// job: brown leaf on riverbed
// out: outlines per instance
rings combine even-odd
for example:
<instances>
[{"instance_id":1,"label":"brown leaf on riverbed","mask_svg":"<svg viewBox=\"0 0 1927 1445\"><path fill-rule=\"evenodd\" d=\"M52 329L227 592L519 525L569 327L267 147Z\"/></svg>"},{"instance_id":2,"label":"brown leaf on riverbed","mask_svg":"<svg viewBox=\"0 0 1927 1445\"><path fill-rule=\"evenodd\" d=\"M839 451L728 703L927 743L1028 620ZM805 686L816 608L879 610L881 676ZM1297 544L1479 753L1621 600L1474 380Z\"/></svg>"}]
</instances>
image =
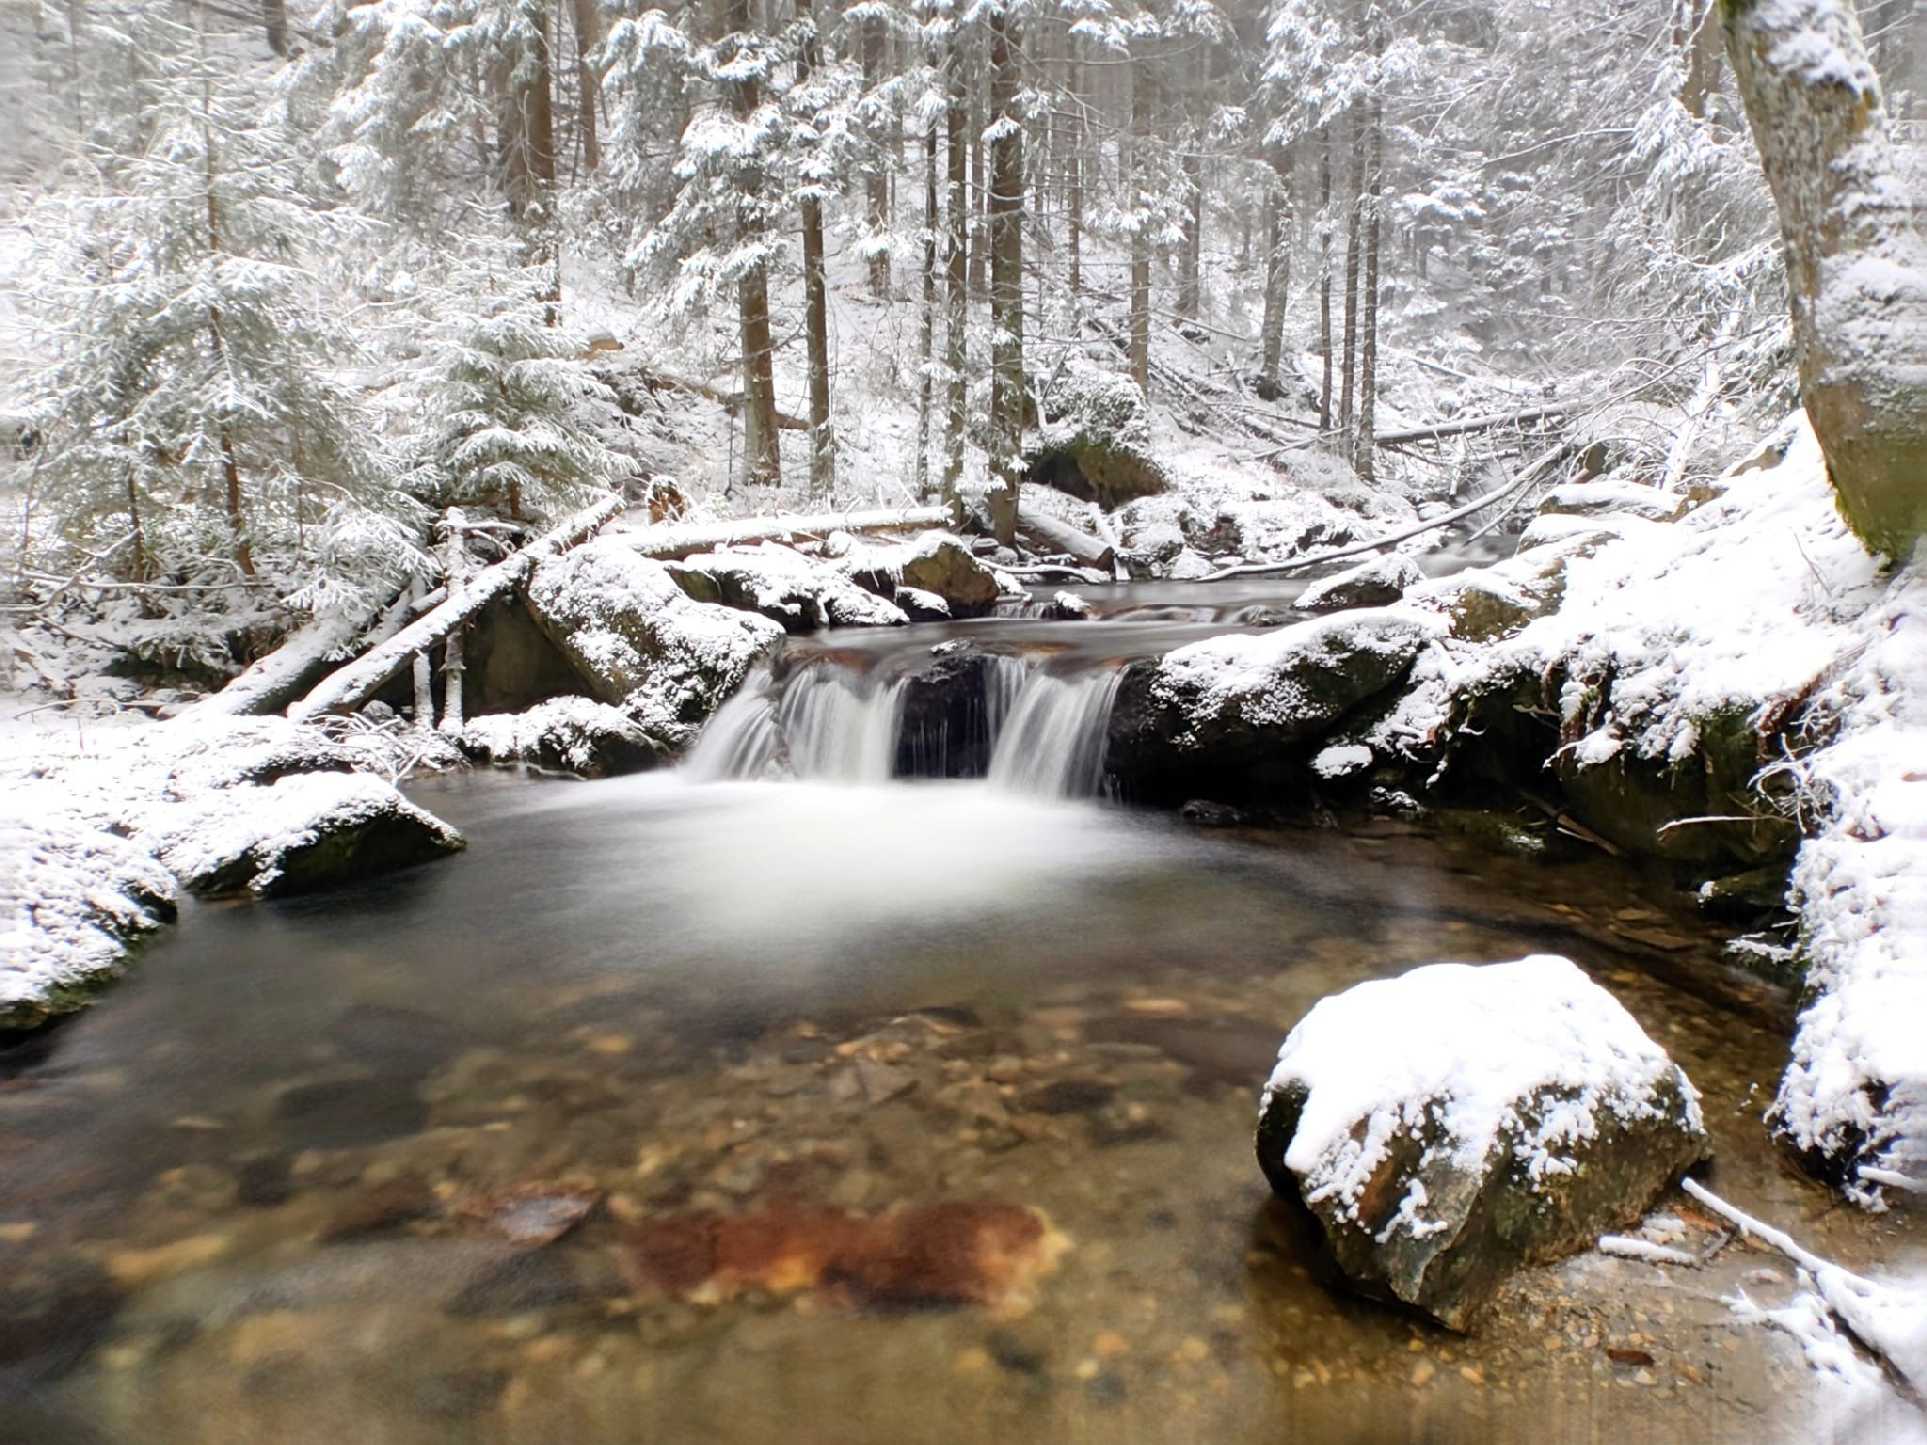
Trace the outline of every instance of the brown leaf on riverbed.
<instances>
[{"instance_id":1,"label":"brown leaf on riverbed","mask_svg":"<svg viewBox=\"0 0 1927 1445\"><path fill-rule=\"evenodd\" d=\"M1652 1366L1655 1362L1654 1356L1646 1350L1629 1347L1608 1347L1605 1352L1613 1363L1621 1365L1643 1367Z\"/></svg>"},{"instance_id":2,"label":"brown leaf on riverbed","mask_svg":"<svg viewBox=\"0 0 1927 1445\"><path fill-rule=\"evenodd\" d=\"M899 1307L975 1304L1007 1311L1026 1307L1037 1279L1049 1272L1068 1243L1038 1210L990 1201L964 1201L902 1208L875 1217L823 1209L765 1209L734 1217L700 1213L646 1219L630 1234L627 1263L636 1286L666 1291L697 1302L718 1303L752 1288L782 1294L812 1289L838 1291L869 1305Z\"/></svg>"}]
</instances>

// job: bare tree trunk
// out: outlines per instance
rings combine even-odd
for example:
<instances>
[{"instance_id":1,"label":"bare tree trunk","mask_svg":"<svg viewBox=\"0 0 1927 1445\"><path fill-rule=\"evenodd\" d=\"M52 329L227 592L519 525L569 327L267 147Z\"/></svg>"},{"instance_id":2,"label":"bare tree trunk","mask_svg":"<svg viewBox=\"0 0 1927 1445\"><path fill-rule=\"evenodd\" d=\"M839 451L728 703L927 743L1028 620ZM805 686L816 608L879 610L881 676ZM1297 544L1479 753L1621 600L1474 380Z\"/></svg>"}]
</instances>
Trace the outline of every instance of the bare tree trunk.
<instances>
[{"instance_id":1,"label":"bare tree trunk","mask_svg":"<svg viewBox=\"0 0 1927 1445\"><path fill-rule=\"evenodd\" d=\"M1355 115L1350 126L1352 146L1344 284L1342 353L1338 426L1341 432L1341 449L1349 461L1355 458L1355 400L1358 286L1361 249L1360 225L1363 202L1362 182L1364 135Z\"/></svg>"},{"instance_id":2,"label":"bare tree trunk","mask_svg":"<svg viewBox=\"0 0 1927 1445\"><path fill-rule=\"evenodd\" d=\"M578 96L578 124L583 143L583 165L588 172L595 172L600 166L600 149L598 120L599 86L587 56L599 41L599 21L595 0L572 0L577 52Z\"/></svg>"},{"instance_id":3,"label":"bare tree trunk","mask_svg":"<svg viewBox=\"0 0 1927 1445\"><path fill-rule=\"evenodd\" d=\"M464 725L464 645L463 628L459 624L449 629L444 646L444 701L439 727L443 733L459 733ZM452 601L461 594L466 580L467 564L464 536L465 519L459 507L449 507L444 515L445 541L445 576L448 595Z\"/></svg>"},{"instance_id":4,"label":"bare tree trunk","mask_svg":"<svg viewBox=\"0 0 1927 1445\"><path fill-rule=\"evenodd\" d=\"M971 104L970 149L970 236L969 285L972 295L983 296L987 290L988 258L987 197L988 193L986 155L982 137L987 121L981 86L973 74L970 90Z\"/></svg>"},{"instance_id":5,"label":"bare tree trunk","mask_svg":"<svg viewBox=\"0 0 1927 1445\"><path fill-rule=\"evenodd\" d=\"M921 307L919 346L920 374L916 471L918 499L926 499L930 493L928 455L932 419L935 322L937 307L937 242L939 226L937 153L938 149L937 125L932 120L924 135L924 193Z\"/></svg>"},{"instance_id":6,"label":"bare tree trunk","mask_svg":"<svg viewBox=\"0 0 1927 1445\"><path fill-rule=\"evenodd\" d=\"M125 481L128 509L131 527L132 554L129 580L139 583L148 581L152 574L144 530L142 512L134 468L130 466L126 472Z\"/></svg>"},{"instance_id":7,"label":"bare tree trunk","mask_svg":"<svg viewBox=\"0 0 1927 1445\"><path fill-rule=\"evenodd\" d=\"M872 240L879 247L869 261L869 284L874 296L887 299L891 293L892 269L890 255L881 247L890 230L890 177L881 160L881 136L878 136L866 173L867 218ZM868 19L859 22L862 72L865 90L873 93L882 82L886 34L881 20Z\"/></svg>"},{"instance_id":8,"label":"bare tree trunk","mask_svg":"<svg viewBox=\"0 0 1927 1445\"><path fill-rule=\"evenodd\" d=\"M1331 165L1332 135L1328 126L1321 135L1319 182L1320 186L1319 237L1320 260L1319 297L1319 349L1321 361L1320 430L1329 433L1333 420L1332 396L1333 378L1331 283L1331 212L1332 190Z\"/></svg>"},{"instance_id":9,"label":"bare tree trunk","mask_svg":"<svg viewBox=\"0 0 1927 1445\"><path fill-rule=\"evenodd\" d=\"M1068 256L1068 286L1073 297L1080 296L1082 289L1082 243L1084 192L1084 153L1088 138L1084 115L1082 38L1074 33L1068 37L1067 82L1068 101L1075 111L1068 146L1068 164L1066 180L1066 240Z\"/></svg>"},{"instance_id":10,"label":"bare tree trunk","mask_svg":"<svg viewBox=\"0 0 1927 1445\"><path fill-rule=\"evenodd\" d=\"M204 185L207 244L211 262L218 268L223 249L221 210L217 194L215 142L211 118L211 82L206 61L205 5L198 12L198 33L202 65L202 99L201 126L204 151ZM256 570L243 507L242 483L231 423L224 417L217 426L225 493L226 513L237 567L245 577L254 578ZM225 366L226 350L222 310L218 302L210 301L207 308L210 344L217 371Z\"/></svg>"},{"instance_id":11,"label":"bare tree trunk","mask_svg":"<svg viewBox=\"0 0 1927 1445\"><path fill-rule=\"evenodd\" d=\"M262 0L262 11L265 37L271 51L277 56L285 58L289 53L289 26L286 0Z\"/></svg>"},{"instance_id":12,"label":"bare tree trunk","mask_svg":"<svg viewBox=\"0 0 1927 1445\"><path fill-rule=\"evenodd\" d=\"M1186 190L1186 205L1176 304L1177 315L1186 320L1194 320L1198 317L1200 297L1200 266L1204 218L1203 195L1202 137L1198 126L1184 128L1181 170ZM1188 88L1184 103L1187 109L1196 101L1196 88ZM1187 65L1184 71L1193 73L1191 79L1198 79L1193 66ZM1180 83L1186 78L1181 72Z\"/></svg>"},{"instance_id":13,"label":"bare tree trunk","mask_svg":"<svg viewBox=\"0 0 1927 1445\"><path fill-rule=\"evenodd\" d=\"M1375 92L1370 103L1367 175L1363 334L1361 343L1358 422L1353 462L1362 481L1374 481L1375 463L1374 422L1378 324L1382 172L1382 99Z\"/></svg>"},{"instance_id":14,"label":"bare tree trunk","mask_svg":"<svg viewBox=\"0 0 1927 1445\"><path fill-rule=\"evenodd\" d=\"M831 422L830 362L827 329L827 287L821 198L806 186L799 199L805 291L805 319L810 415L810 494L827 498L834 488L834 440ZM797 0L795 12L805 31L798 59L798 83L807 83L820 62L811 0Z\"/></svg>"},{"instance_id":15,"label":"bare tree trunk","mask_svg":"<svg viewBox=\"0 0 1927 1445\"><path fill-rule=\"evenodd\" d=\"M1263 167L1264 205L1265 283L1261 346L1262 358L1258 394L1266 400L1276 399L1281 393L1283 331L1290 275L1290 198L1285 178L1289 173L1289 160L1282 158Z\"/></svg>"},{"instance_id":16,"label":"bare tree trunk","mask_svg":"<svg viewBox=\"0 0 1927 1445\"><path fill-rule=\"evenodd\" d=\"M956 502L963 473L967 407L967 333L969 206L967 191L967 137L969 110L965 89L963 42L953 39L946 62L948 88L946 122L947 221L946 266L946 369L948 384L948 408L943 493L945 503Z\"/></svg>"},{"instance_id":17,"label":"bare tree trunk","mask_svg":"<svg viewBox=\"0 0 1927 1445\"><path fill-rule=\"evenodd\" d=\"M781 466L773 371L773 346L766 268L759 261L739 279L739 324L744 387L744 480L751 485L780 483ZM762 228L760 194L765 181L760 168L752 162L746 164L737 177L737 226L739 237L746 238ZM749 121L761 104L761 84L752 72L730 82L732 111L739 120ZM724 20L739 55L747 47L751 26L751 0L727 0Z\"/></svg>"},{"instance_id":18,"label":"bare tree trunk","mask_svg":"<svg viewBox=\"0 0 1927 1445\"><path fill-rule=\"evenodd\" d=\"M414 725L419 728L431 728L435 717L432 684L432 662L430 652L425 648L414 654L412 662L413 717ZM424 579L418 575L411 580L410 598L418 604L426 597L428 588Z\"/></svg>"},{"instance_id":19,"label":"bare tree trunk","mask_svg":"<svg viewBox=\"0 0 1927 1445\"><path fill-rule=\"evenodd\" d=\"M1147 58L1131 66L1129 82L1132 89L1131 112L1132 168L1136 188L1135 207L1141 213L1131 237L1129 295L1129 358L1132 377L1148 402L1150 391L1151 236L1142 214L1148 207L1151 182L1149 140L1151 129L1155 82Z\"/></svg>"},{"instance_id":20,"label":"bare tree trunk","mask_svg":"<svg viewBox=\"0 0 1927 1445\"><path fill-rule=\"evenodd\" d=\"M1851 6L1812 0L1767 4L1720 0L1728 55L1779 213L1803 403L1824 455L1844 516L1868 546L1903 564L1927 527L1927 242L1915 193L1898 168L1880 87Z\"/></svg>"},{"instance_id":21,"label":"bare tree trunk","mask_svg":"<svg viewBox=\"0 0 1927 1445\"><path fill-rule=\"evenodd\" d=\"M1012 42L1008 0L997 0L988 21L990 35L991 185L989 212L991 262L992 353L989 457L991 482L989 501L994 536L1006 546L1015 544L1021 477L1025 397L1022 250L1022 213L1025 196L1022 123L1018 108L1020 58Z\"/></svg>"}]
</instances>

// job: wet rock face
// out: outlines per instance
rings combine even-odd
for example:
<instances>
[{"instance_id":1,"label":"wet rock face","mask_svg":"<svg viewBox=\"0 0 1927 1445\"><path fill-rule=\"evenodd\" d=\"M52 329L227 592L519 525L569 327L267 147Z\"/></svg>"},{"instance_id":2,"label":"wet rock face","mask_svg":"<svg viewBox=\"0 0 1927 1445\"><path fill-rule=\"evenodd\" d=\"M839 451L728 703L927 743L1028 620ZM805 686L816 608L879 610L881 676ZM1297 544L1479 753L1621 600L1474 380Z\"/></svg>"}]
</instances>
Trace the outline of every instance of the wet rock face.
<instances>
[{"instance_id":1,"label":"wet rock face","mask_svg":"<svg viewBox=\"0 0 1927 1445\"><path fill-rule=\"evenodd\" d=\"M904 688L895 771L899 777L977 778L987 776L991 749L987 701L992 658L985 653L959 651L937 656L908 679Z\"/></svg>"},{"instance_id":2,"label":"wet rock face","mask_svg":"<svg viewBox=\"0 0 1927 1445\"><path fill-rule=\"evenodd\" d=\"M1600 1234L1634 1223L1684 1171L1709 1153L1696 1093L1687 1077L1643 1032L1619 1004L1565 959L1541 956L1497 966L1438 965L1352 989L1319 1003L1287 1040L1262 1101L1255 1145L1260 1165L1277 1194L1307 1206L1345 1279L1363 1293L1412 1305L1455 1330L1467 1330L1508 1274L1590 1248Z\"/></svg>"}]
</instances>

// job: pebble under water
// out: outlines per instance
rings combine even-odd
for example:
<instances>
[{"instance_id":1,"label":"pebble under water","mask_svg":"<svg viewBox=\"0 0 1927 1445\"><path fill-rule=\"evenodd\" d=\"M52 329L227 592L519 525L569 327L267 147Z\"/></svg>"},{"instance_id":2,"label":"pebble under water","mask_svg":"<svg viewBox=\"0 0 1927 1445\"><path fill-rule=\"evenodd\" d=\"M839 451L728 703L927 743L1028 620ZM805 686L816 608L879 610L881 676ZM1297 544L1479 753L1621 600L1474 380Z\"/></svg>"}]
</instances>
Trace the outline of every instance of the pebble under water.
<instances>
[{"instance_id":1,"label":"pebble under water","mask_svg":"<svg viewBox=\"0 0 1927 1445\"><path fill-rule=\"evenodd\" d=\"M672 774L584 785L479 774L421 784L421 800L469 834L467 854L358 889L295 902L193 905L115 993L69 1024L0 1058L0 1439L169 1445L629 1441L1881 1441L1905 1422L1841 1414L1788 1338L1737 1319L1720 1298L1740 1289L1770 1307L1793 1293L1790 1265L1737 1239L1697 1271L1592 1255L1520 1276L1469 1339L1333 1290L1306 1226L1271 1197L1250 1153L1257 1090L1287 1029L1323 994L1426 961L1565 951L1614 992L1702 1089L1720 1191L1850 1267L1920 1265L1918 1227L1848 1210L1780 1158L1759 1123L1784 1057L1784 999L1729 977L1712 935L1672 898L1602 861L1528 862L1382 823L1341 831L1194 831L1174 820L970 783L694 783ZM1713 1250L1725 1231L1674 1197L1690 1249Z\"/></svg>"}]
</instances>

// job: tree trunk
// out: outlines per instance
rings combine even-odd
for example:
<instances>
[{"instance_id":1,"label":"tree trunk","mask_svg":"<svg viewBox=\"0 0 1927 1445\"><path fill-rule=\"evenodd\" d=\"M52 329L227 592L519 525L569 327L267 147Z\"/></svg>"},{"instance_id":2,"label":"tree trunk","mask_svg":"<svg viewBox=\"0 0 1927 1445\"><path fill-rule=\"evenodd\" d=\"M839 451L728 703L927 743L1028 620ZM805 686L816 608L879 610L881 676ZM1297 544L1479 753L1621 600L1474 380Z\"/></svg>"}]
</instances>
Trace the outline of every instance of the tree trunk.
<instances>
[{"instance_id":1,"label":"tree trunk","mask_svg":"<svg viewBox=\"0 0 1927 1445\"><path fill-rule=\"evenodd\" d=\"M1015 542L1021 478L1025 394L1022 265L1022 211L1025 194L1022 120L1017 110L1020 60L1012 41L1008 0L997 0L990 14L991 190L989 200L991 267L992 351L989 460L991 483L989 502L994 536L1007 547Z\"/></svg>"},{"instance_id":2,"label":"tree trunk","mask_svg":"<svg viewBox=\"0 0 1927 1445\"><path fill-rule=\"evenodd\" d=\"M780 482L781 466L773 371L773 345L766 268L760 261L743 274L738 285L740 343L744 383L744 480L751 485L775 485ZM760 195L765 179L754 161L743 163L737 177L737 228L739 239L748 239L762 228ZM750 121L761 104L760 83L752 72L730 82L731 109L738 120ZM727 0L725 20L738 55L748 47L751 25L751 0Z\"/></svg>"},{"instance_id":3,"label":"tree trunk","mask_svg":"<svg viewBox=\"0 0 1927 1445\"><path fill-rule=\"evenodd\" d=\"M1203 171L1201 150L1202 138L1199 127L1192 126L1185 129L1181 159L1181 172L1185 183L1186 205L1176 304L1177 313L1181 319L1194 320L1198 317L1200 297L1200 270L1203 224ZM1195 101L1194 90L1185 96L1186 109Z\"/></svg>"},{"instance_id":4,"label":"tree trunk","mask_svg":"<svg viewBox=\"0 0 1927 1445\"><path fill-rule=\"evenodd\" d=\"M1927 526L1927 241L1915 193L1898 167L1880 87L1851 6L1820 0L1788 0L1774 4L1720 0L1728 54L1779 213L1803 403L1824 455L1844 516L1869 547L1903 564Z\"/></svg>"},{"instance_id":5,"label":"tree trunk","mask_svg":"<svg viewBox=\"0 0 1927 1445\"><path fill-rule=\"evenodd\" d=\"M132 551L130 580L137 583L149 581L152 573L144 531L142 512L134 467L130 466L126 471L125 482L131 533Z\"/></svg>"},{"instance_id":6,"label":"tree trunk","mask_svg":"<svg viewBox=\"0 0 1927 1445\"><path fill-rule=\"evenodd\" d=\"M1129 358L1132 377L1148 402L1150 394L1151 238L1147 218L1152 183L1149 140L1153 113L1154 83L1148 58L1138 60L1130 70L1132 159L1133 179L1136 187L1135 208L1139 215L1131 236L1129 286Z\"/></svg>"},{"instance_id":7,"label":"tree trunk","mask_svg":"<svg viewBox=\"0 0 1927 1445\"><path fill-rule=\"evenodd\" d=\"M253 578L256 572L243 506L243 490L231 424L225 417L217 424L227 517L235 563L244 577ZM203 9L199 35L203 50L201 127L204 150L204 184L207 242L210 259L217 269L223 249L221 210L217 194L215 145L211 116L211 90L205 63L205 13ZM226 350L222 310L217 300L207 306L210 346L217 373L226 367Z\"/></svg>"},{"instance_id":8,"label":"tree trunk","mask_svg":"<svg viewBox=\"0 0 1927 1445\"><path fill-rule=\"evenodd\" d=\"M1367 482L1374 480L1375 460L1374 423L1379 289L1382 171L1382 99L1375 93L1370 103L1369 155L1367 164L1366 227L1362 342L1361 347L1357 438L1354 448L1354 464L1361 479Z\"/></svg>"},{"instance_id":9,"label":"tree trunk","mask_svg":"<svg viewBox=\"0 0 1927 1445\"><path fill-rule=\"evenodd\" d=\"M1328 126L1321 135L1319 179L1320 188L1319 235L1320 261L1319 297L1319 349L1321 361L1320 430L1329 433L1333 420L1332 398L1333 380L1331 279L1331 212L1332 190L1331 165L1332 136Z\"/></svg>"},{"instance_id":10,"label":"tree trunk","mask_svg":"<svg viewBox=\"0 0 1927 1445\"><path fill-rule=\"evenodd\" d=\"M1071 129L1066 184L1066 240L1068 256L1068 286L1074 299L1082 293L1082 242L1084 193L1083 178L1083 155L1087 141L1083 109L1083 68L1080 55L1082 42L1078 34L1068 36L1067 91L1076 116Z\"/></svg>"},{"instance_id":11,"label":"tree trunk","mask_svg":"<svg viewBox=\"0 0 1927 1445\"><path fill-rule=\"evenodd\" d=\"M815 496L828 497L834 488L834 441L831 423L830 362L827 329L827 285L821 198L807 186L799 199L805 291L805 319L810 415L810 493ZM817 67L819 58L811 0L797 0L796 13L805 31L798 58L798 84L806 84Z\"/></svg>"},{"instance_id":12,"label":"tree trunk","mask_svg":"<svg viewBox=\"0 0 1927 1445\"><path fill-rule=\"evenodd\" d=\"M1349 461L1355 459L1355 400L1358 290L1363 198L1362 174L1363 168L1364 134L1354 115L1351 127L1352 146L1344 284L1342 351L1338 426L1341 432L1341 449Z\"/></svg>"},{"instance_id":13,"label":"tree trunk","mask_svg":"<svg viewBox=\"0 0 1927 1445\"><path fill-rule=\"evenodd\" d=\"M599 21L595 0L572 0L577 52L578 94L578 125L583 144L583 165L588 172L595 172L600 166L600 149L598 120L599 88L596 77L587 57L599 41Z\"/></svg>"},{"instance_id":14,"label":"tree trunk","mask_svg":"<svg viewBox=\"0 0 1927 1445\"><path fill-rule=\"evenodd\" d=\"M1276 399L1281 393L1283 331L1290 274L1290 199L1284 178L1289 172L1288 160L1280 160L1275 167L1268 163L1263 167L1264 209L1265 278L1261 368L1258 392L1266 400Z\"/></svg>"},{"instance_id":15,"label":"tree trunk","mask_svg":"<svg viewBox=\"0 0 1927 1445\"><path fill-rule=\"evenodd\" d=\"M947 59L948 87L946 122L947 219L946 268L946 347L945 364L948 386L948 408L943 493L946 504L957 501L963 471L967 412L967 254L969 227L966 147L969 111L965 90L962 41L953 39Z\"/></svg>"},{"instance_id":16,"label":"tree trunk","mask_svg":"<svg viewBox=\"0 0 1927 1445\"><path fill-rule=\"evenodd\" d=\"M444 697L439 731L451 734L459 733L464 725L464 638L462 625L458 623L448 630L444 647ZM464 587L467 564L464 535L464 518L460 508L450 507L445 514L445 569L446 587L451 601L460 597Z\"/></svg>"},{"instance_id":17,"label":"tree trunk","mask_svg":"<svg viewBox=\"0 0 1927 1445\"><path fill-rule=\"evenodd\" d=\"M969 287L972 294L982 296L987 291L988 250L986 156L982 135L987 123L985 108L982 103L981 87L973 84L971 88L970 167L970 232Z\"/></svg>"},{"instance_id":18,"label":"tree trunk","mask_svg":"<svg viewBox=\"0 0 1927 1445\"><path fill-rule=\"evenodd\" d=\"M285 58L289 53L289 26L286 0L262 0L262 12L265 36L270 50L277 56Z\"/></svg>"},{"instance_id":19,"label":"tree trunk","mask_svg":"<svg viewBox=\"0 0 1927 1445\"><path fill-rule=\"evenodd\" d=\"M623 540L643 556L670 560L729 546L766 541L792 542L823 538L836 531L852 533L918 531L951 524L951 508L942 504L902 508L809 514L779 514L717 522L679 523L657 526L622 534Z\"/></svg>"},{"instance_id":20,"label":"tree trunk","mask_svg":"<svg viewBox=\"0 0 1927 1445\"><path fill-rule=\"evenodd\" d=\"M430 652L425 648L415 653L412 660L413 721L416 727L425 729L431 727L435 715L432 684L432 662ZM409 592L411 600L418 602L426 596L428 590L424 579L417 575L412 580Z\"/></svg>"},{"instance_id":21,"label":"tree trunk","mask_svg":"<svg viewBox=\"0 0 1927 1445\"><path fill-rule=\"evenodd\" d=\"M916 488L919 499L927 498L930 492L928 458L932 418L935 324L938 299L937 276L937 241L940 221L938 206L938 129L933 119L926 130L924 140L924 194L921 303L919 347L920 367L916 469Z\"/></svg>"},{"instance_id":22,"label":"tree trunk","mask_svg":"<svg viewBox=\"0 0 1927 1445\"><path fill-rule=\"evenodd\" d=\"M865 175L868 225L872 242L878 247L869 260L869 283L872 293L883 300L890 296L892 281L891 259L883 244L888 238L891 220L889 173L882 160L882 136L871 137L874 143ZM873 94L882 82L886 35L882 20L866 19L860 23L861 63L865 92Z\"/></svg>"}]
</instances>

